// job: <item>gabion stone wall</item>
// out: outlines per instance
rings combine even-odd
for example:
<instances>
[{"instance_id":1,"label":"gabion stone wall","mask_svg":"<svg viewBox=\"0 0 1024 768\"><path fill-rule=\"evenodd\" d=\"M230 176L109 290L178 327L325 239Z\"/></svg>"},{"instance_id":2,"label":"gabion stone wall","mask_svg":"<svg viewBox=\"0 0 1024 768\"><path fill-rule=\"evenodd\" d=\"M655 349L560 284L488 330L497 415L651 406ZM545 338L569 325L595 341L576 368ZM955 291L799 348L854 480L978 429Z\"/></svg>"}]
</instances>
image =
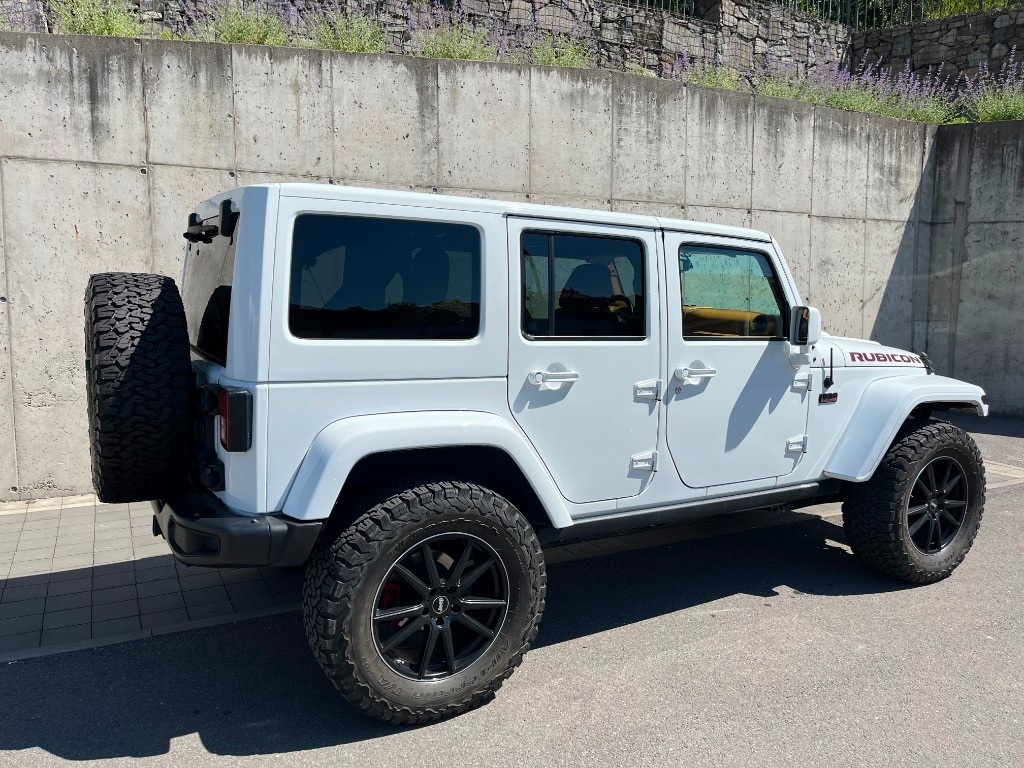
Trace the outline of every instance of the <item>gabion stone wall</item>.
<instances>
[{"instance_id":1,"label":"gabion stone wall","mask_svg":"<svg viewBox=\"0 0 1024 768\"><path fill-rule=\"evenodd\" d=\"M463 16L505 35L538 30L589 37L594 43L599 68L640 69L667 76L682 58L732 65L745 70L769 61L793 64L797 70L839 62L855 69L867 65L897 72L909 64L919 74L934 69L954 81L962 74L975 75L983 65L995 71L1009 59L1016 47L1018 65L1024 57L1024 11L989 11L895 28L852 31L849 27L761 0L686 0L687 13L674 13L628 4L629 0L460 0ZM343 7L372 15L386 23L390 53L410 53L412 14L429 9L429 0L328 0ZM129 0L144 20L146 36L158 37L165 32L186 32L189 20L222 0ZM42 0L0 0L0 5L17 31L50 32ZM292 22L300 24L305 11L324 0L266 0ZM438 0L449 7L459 0Z\"/></svg>"},{"instance_id":2,"label":"gabion stone wall","mask_svg":"<svg viewBox=\"0 0 1024 768\"><path fill-rule=\"evenodd\" d=\"M760 65L767 59L809 67L846 60L851 38L851 30L843 24L822 19L816 16L797 12L768 2L729 3L723 3L719 22L723 49L728 52L729 62L743 68Z\"/></svg>"},{"instance_id":3,"label":"gabion stone wall","mask_svg":"<svg viewBox=\"0 0 1024 768\"><path fill-rule=\"evenodd\" d=\"M666 75L682 57L745 68L764 63L767 59L790 63L800 69L844 59L851 34L847 27L758 0L739 2L728 0L694 4L693 15L674 14L646 8L582 0L464 0L462 7L469 16L514 28L535 24L543 30L591 36L597 43L599 66L615 68L637 66Z\"/></svg>"},{"instance_id":4,"label":"gabion stone wall","mask_svg":"<svg viewBox=\"0 0 1024 768\"><path fill-rule=\"evenodd\" d=\"M696 0L689 15L630 5L590 0L461 0L461 10L468 19L508 34L523 30L538 30L588 37L596 44L598 66L617 69L641 67L657 74L668 74L681 58L732 65L745 69L769 59L791 63L800 69L844 59L849 45L850 31L845 26L758 0ZM349 0L349 7L384 18L391 32L392 52L403 52L408 42L410 5L400 0Z\"/></svg>"},{"instance_id":5,"label":"gabion stone wall","mask_svg":"<svg viewBox=\"0 0 1024 768\"><path fill-rule=\"evenodd\" d=\"M618 69L644 69L658 75L669 75L682 58L732 65L745 69L771 60L793 64L798 70L845 59L851 36L848 27L759 0L692 0L685 4L690 13L676 13L607 0L458 0L462 16L470 22L486 26L500 36L541 31L588 37L595 47L598 67ZM330 0L341 7L380 18L387 30L389 53L409 53L415 14L429 13L430 2L411 0ZM128 0L141 13L147 36L189 32L189 22L224 0ZM48 31L40 0L0 0L24 8L25 22L14 25L23 31ZM319 3L315 0L265 0L291 22L300 26L305 12ZM457 0L440 0L450 8Z\"/></svg>"},{"instance_id":6,"label":"gabion stone wall","mask_svg":"<svg viewBox=\"0 0 1024 768\"><path fill-rule=\"evenodd\" d=\"M909 61L914 72L921 73L934 69L953 80L961 75L975 75L983 65L996 72L1005 63L1016 47L1018 64L1024 56L1024 9L985 12L927 22L905 27L859 31L852 35L851 59L854 66L879 65L893 71L902 70Z\"/></svg>"}]
</instances>

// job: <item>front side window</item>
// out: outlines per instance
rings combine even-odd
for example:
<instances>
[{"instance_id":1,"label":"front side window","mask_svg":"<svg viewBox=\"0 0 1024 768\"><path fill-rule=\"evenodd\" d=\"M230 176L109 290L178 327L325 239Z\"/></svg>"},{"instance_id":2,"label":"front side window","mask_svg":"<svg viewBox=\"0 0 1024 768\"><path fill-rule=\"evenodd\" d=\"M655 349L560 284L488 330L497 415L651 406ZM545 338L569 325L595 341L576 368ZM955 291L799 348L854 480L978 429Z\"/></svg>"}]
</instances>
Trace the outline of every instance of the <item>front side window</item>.
<instances>
[{"instance_id":1,"label":"front side window","mask_svg":"<svg viewBox=\"0 0 1024 768\"><path fill-rule=\"evenodd\" d=\"M311 339L468 339L477 336L480 324L481 238L476 226L440 222L324 214L302 214L295 219L291 260L289 328L296 337Z\"/></svg>"},{"instance_id":2,"label":"front side window","mask_svg":"<svg viewBox=\"0 0 1024 768\"><path fill-rule=\"evenodd\" d=\"M682 329L684 338L692 340L734 338L783 339L786 301L767 255L759 252L683 244L679 251L680 284L682 299Z\"/></svg>"},{"instance_id":3,"label":"front side window","mask_svg":"<svg viewBox=\"0 0 1024 768\"><path fill-rule=\"evenodd\" d=\"M521 237L522 311L522 331L528 338L612 338L641 339L646 337L645 284L643 246L639 241L622 238L549 232L524 232Z\"/></svg>"}]
</instances>

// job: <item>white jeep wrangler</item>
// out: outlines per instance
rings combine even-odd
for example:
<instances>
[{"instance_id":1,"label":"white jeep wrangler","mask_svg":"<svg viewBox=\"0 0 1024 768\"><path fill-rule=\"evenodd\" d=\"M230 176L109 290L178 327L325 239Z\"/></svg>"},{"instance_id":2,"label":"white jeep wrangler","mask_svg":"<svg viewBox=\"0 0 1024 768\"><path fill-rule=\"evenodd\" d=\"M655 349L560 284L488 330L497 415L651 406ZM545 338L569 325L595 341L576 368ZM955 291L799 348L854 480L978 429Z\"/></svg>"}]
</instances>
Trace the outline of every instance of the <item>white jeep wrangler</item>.
<instances>
[{"instance_id":1,"label":"white jeep wrangler","mask_svg":"<svg viewBox=\"0 0 1024 768\"><path fill-rule=\"evenodd\" d=\"M963 560L980 526L985 496L984 468L974 440L957 427L929 418L935 410L989 410L981 388L933 374L925 356L822 333L820 314L803 303L775 239L758 231L645 216L313 184L268 184L236 189L202 203L189 219L182 300L173 280L153 274L93 275L86 293L87 386L95 489L105 503L156 499L154 527L182 563L211 566L305 566L303 620L314 654L330 680L351 703L385 720L409 723L440 719L483 704L519 664L538 631L547 586L542 546L713 514L841 500L848 543L864 562L885 574L921 584L944 578Z\"/></svg>"}]
</instances>

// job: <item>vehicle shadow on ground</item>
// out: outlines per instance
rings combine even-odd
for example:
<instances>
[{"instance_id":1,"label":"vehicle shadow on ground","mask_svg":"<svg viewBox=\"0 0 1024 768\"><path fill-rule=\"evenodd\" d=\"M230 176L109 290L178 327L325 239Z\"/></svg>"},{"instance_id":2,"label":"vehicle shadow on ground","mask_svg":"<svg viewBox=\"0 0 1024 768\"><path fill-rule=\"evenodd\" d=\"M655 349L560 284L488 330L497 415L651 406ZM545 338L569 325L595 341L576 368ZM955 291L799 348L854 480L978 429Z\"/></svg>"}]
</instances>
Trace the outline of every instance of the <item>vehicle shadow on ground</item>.
<instances>
[{"instance_id":1,"label":"vehicle shadow on ground","mask_svg":"<svg viewBox=\"0 0 1024 768\"><path fill-rule=\"evenodd\" d=\"M805 522L776 526L552 565L549 569L549 591L541 630L534 647L550 645L713 602L722 598L740 594L770 598L778 595L777 587L784 586L795 592L828 596L871 594L900 590L909 586L871 572L840 544L846 541L841 526L810 515Z\"/></svg>"},{"instance_id":2,"label":"vehicle shadow on ground","mask_svg":"<svg viewBox=\"0 0 1024 768\"><path fill-rule=\"evenodd\" d=\"M298 614L292 613L89 650L10 663L0 670L0 696L6 713L0 721L0 751L40 748L70 761L167 755L172 739L198 739L209 753L235 756L268 755L320 748L382 737L403 730L368 719L348 707L322 675L308 650ZM842 541L842 528L816 517L802 522L550 565L546 611L537 646L549 646L741 593L769 597L781 586L816 595L868 594L899 589L902 585L872 574L835 542Z\"/></svg>"}]
</instances>

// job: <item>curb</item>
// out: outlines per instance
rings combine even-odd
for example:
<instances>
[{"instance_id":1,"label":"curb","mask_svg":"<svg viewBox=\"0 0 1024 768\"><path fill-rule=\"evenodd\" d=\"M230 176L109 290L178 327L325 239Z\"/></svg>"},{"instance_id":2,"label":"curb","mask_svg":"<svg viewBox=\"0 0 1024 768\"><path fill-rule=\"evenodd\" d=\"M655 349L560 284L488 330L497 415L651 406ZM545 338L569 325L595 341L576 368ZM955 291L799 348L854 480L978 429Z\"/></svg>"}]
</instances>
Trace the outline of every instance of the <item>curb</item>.
<instances>
[{"instance_id":1,"label":"curb","mask_svg":"<svg viewBox=\"0 0 1024 768\"><path fill-rule=\"evenodd\" d=\"M296 612L300 610L300 603L291 603L270 608L260 609L190 622L184 622L155 628L66 644L60 644L0 654L0 664L4 664L76 651L92 649L203 628L233 623L246 620Z\"/></svg>"}]
</instances>

